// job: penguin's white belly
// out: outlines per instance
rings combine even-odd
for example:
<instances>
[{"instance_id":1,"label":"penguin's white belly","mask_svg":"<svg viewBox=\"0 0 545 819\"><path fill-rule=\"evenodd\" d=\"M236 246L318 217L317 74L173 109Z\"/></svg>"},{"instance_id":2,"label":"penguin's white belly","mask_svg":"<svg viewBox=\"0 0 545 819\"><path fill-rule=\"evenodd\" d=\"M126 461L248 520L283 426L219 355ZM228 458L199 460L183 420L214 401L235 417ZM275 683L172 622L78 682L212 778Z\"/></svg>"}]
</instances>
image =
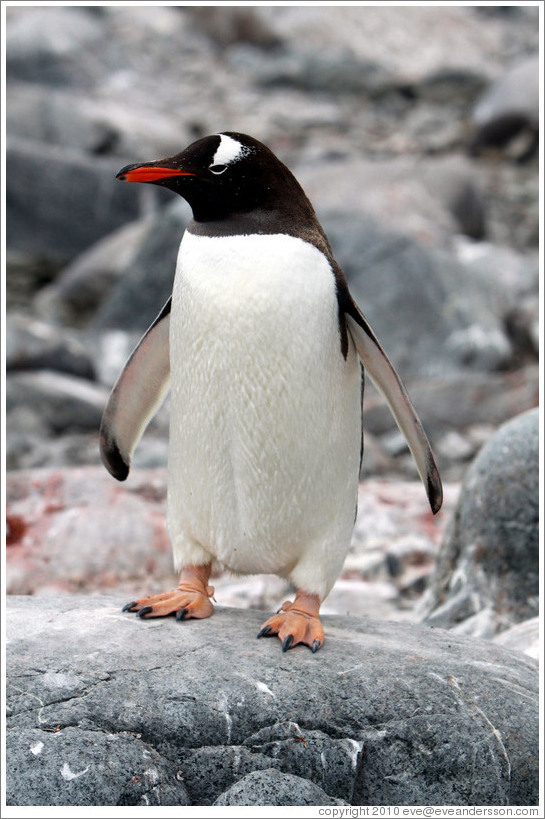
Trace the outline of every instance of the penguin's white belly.
<instances>
[{"instance_id":1,"label":"penguin's white belly","mask_svg":"<svg viewBox=\"0 0 545 819\"><path fill-rule=\"evenodd\" d=\"M170 328L171 383L171 421L169 459L169 526L177 565L191 560L191 546L196 544L231 571L246 573L272 572L297 579L297 565L320 563L315 572L328 577L308 584L330 587L338 573L350 542L356 506L361 434L361 384L359 363L351 341L346 361L342 356L334 275L325 257L312 245L294 237L261 235L209 238L186 233L181 244L172 301Z\"/></svg>"}]
</instances>

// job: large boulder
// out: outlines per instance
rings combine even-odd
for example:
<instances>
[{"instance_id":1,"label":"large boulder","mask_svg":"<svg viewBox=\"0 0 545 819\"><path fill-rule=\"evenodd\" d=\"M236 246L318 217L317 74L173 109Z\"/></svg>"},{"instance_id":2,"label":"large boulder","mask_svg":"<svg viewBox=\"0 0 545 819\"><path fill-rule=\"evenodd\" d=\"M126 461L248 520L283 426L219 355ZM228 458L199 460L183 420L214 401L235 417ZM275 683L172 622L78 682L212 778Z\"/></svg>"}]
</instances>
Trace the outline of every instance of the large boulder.
<instances>
[{"instance_id":1,"label":"large boulder","mask_svg":"<svg viewBox=\"0 0 545 819\"><path fill-rule=\"evenodd\" d=\"M122 164L119 159L88 155L77 150L58 147L32 140L19 138L8 143L6 154L6 239L8 248L40 253L60 262L67 261L114 229L139 216L142 211L143 193L116 182L116 174Z\"/></svg>"},{"instance_id":2,"label":"large boulder","mask_svg":"<svg viewBox=\"0 0 545 819\"><path fill-rule=\"evenodd\" d=\"M23 765L32 759L32 790L28 790L25 776L14 770L9 799L13 799L12 804L72 805L85 806L110 805L190 805L184 783L177 779L171 765L138 736L132 735L128 732L112 733L68 727L63 731L44 731L39 728L23 729L13 750L15 765ZM63 687L67 678L62 672L49 678L50 683Z\"/></svg>"},{"instance_id":3,"label":"large boulder","mask_svg":"<svg viewBox=\"0 0 545 819\"><path fill-rule=\"evenodd\" d=\"M521 622L537 616L539 609L539 412L537 408L518 416L502 426L483 448L467 472L456 510L438 555L437 566L422 604L421 611L427 623L480 637L491 637Z\"/></svg>"},{"instance_id":4,"label":"large boulder","mask_svg":"<svg viewBox=\"0 0 545 819\"><path fill-rule=\"evenodd\" d=\"M392 805L534 805L538 802L539 678L536 661L498 646L422 626L347 617L324 617L326 640L318 655L301 646L283 655L278 639L254 640L264 616L260 612L218 608L210 620L178 622L173 618L145 621L120 611L123 600L108 598L11 597L7 607L7 805L248 804L248 785L256 779L263 795L276 789L285 804L317 804Z\"/></svg>"}]
</instances>

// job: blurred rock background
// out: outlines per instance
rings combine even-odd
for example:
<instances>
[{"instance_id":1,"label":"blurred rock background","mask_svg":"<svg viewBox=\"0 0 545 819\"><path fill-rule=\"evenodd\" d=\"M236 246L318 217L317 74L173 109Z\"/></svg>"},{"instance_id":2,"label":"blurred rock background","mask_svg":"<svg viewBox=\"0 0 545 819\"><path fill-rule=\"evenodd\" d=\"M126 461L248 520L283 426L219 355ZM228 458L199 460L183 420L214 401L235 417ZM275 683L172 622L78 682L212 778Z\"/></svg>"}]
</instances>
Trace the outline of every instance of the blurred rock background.
<instances>
[{"instance_id":1,"label":"blurred rock background","mask_svg":"<svg viewBox=\"0 0 545 819\"><path fill-rule=\"evenodd\" d=\"M177 248L190 213L184 202L157 188L118 184L114 173L125 164L172 155L200 136L224 130L248 132L268 144L295 173L312 200L356 299L406 382L436 452L446 489L445 510L432 520L409 453L382 399L368 385L365 404L366 451L359 514L352 551L324 610L408 619L426 586L468 466L501 425L538 404L538 322L538 8L525 6L396 7L318 6L82 6L22 7L6 8L7 217L6 312L8 519L8 590L15 593L98 592L111 588L131 596L173 583L163 520L168 423L168 399L135 452L135 476L119 488L100 466L96 432L109 391L130 350L170 295ZM217 583L220 602L271 608L284 597L286 586L272 578Z\"/></svg>"}]
</instances>

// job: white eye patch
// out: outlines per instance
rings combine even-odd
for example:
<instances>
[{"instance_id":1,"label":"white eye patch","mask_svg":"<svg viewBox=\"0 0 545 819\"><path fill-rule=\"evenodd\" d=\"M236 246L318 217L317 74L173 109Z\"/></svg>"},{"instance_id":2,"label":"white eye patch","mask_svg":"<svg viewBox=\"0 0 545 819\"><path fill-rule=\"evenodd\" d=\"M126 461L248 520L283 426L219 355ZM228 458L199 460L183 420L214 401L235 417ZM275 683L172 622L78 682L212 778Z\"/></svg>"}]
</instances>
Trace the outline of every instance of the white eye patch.
<instances>
[{"instance_id":1,"label":"white eye patch","mask_svg":"<svg viewBox=\"0 0 545 819\"><path fill-rule=\"evenodd\" d=\"M217 166L223 166L231 164L251 152L251 149L245 146L238 141L224 134L220 134L220 143L215 153L210 167Z\"/></svg>"}]
</instances>

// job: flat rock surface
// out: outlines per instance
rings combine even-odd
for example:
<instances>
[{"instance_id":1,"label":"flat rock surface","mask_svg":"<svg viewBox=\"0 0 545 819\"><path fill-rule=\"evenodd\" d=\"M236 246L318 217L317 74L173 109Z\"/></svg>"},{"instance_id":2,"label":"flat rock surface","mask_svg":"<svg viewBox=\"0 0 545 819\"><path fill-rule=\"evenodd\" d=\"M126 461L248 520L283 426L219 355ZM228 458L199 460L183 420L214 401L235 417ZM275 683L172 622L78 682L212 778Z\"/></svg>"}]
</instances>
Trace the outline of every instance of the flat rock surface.
<instances>
[{"instance_id":1,"label":"flat rock surface","mask_svg":"<svg viewBox=\"0 0 545 819\"><path fill-rule=\"evenodd\" d=\"M8 740L7 801L8 805L173 805L248 804L247 776L253 773L270 792L271 769L306 780L325 793L322 804L387 805L533 805L538 800L538 670L534 660L485 642L426 627L351 617L324 616L326 643L317 655L300 646L283 655L278 639L254 639L264 616L260 612L218 608L211 620L180 623L171 618L146 622L120 611L123 600L113 598L58 598L10 597L7 606L7 734Z\"/></svg>"}]
</instances>

